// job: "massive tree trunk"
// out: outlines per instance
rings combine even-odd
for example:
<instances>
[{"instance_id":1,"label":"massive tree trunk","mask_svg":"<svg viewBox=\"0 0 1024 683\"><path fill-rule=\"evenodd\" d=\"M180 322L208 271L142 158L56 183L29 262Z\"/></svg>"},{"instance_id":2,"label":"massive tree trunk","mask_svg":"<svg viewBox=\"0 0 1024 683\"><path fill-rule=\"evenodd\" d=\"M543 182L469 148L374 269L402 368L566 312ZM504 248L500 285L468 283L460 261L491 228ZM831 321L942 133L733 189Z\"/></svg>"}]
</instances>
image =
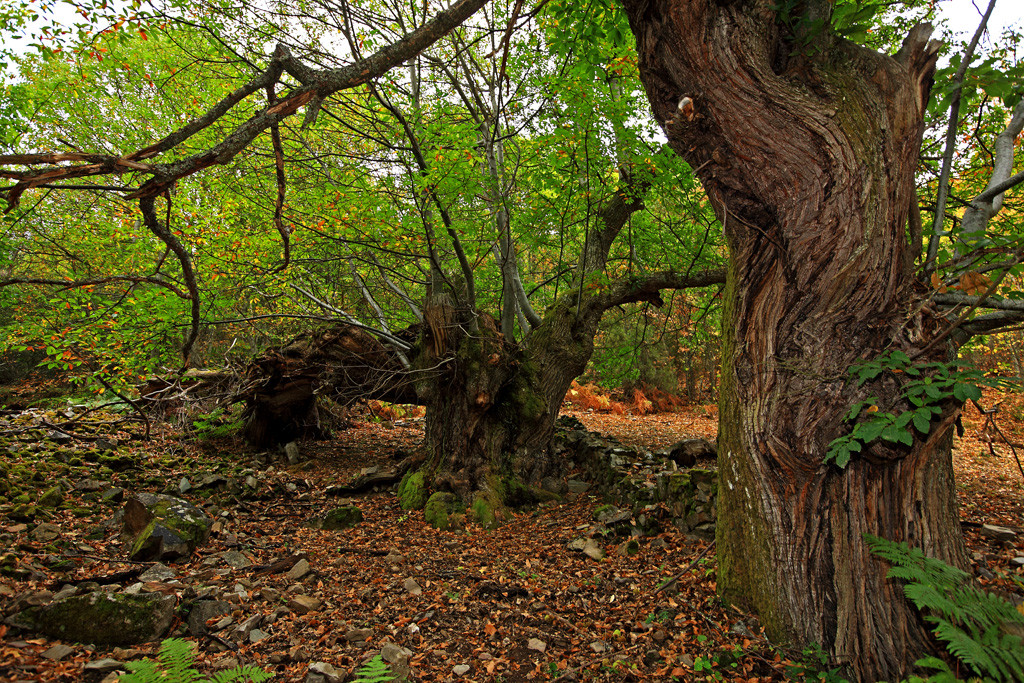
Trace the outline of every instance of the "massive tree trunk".
<instances>
[{"instance_id":1,"label":"massive tree trunk","mask_svg":"<svg viewBox=\"0 0 1024 683\"><path fill-rule=\"evenodd\" d=\"M897 679L931 646L923 623L864 544L864 533L907 542L961 567L966 557L958 520L950 456L950 433L955 405L909 448L873 445L842 470L823 462L829 443L844 432L843 418L851 405L873 394L887 405L898 405L899 380L894 378L858 389L847 381L850 364L893 348L912 353L925 347L936 326L912 307L913 282L906 230L914 196L914 177L936 50L925 30L915 30L895 59L800 25L786 26L776 14L774 2L625 1L638 45L641 75L657 118L664 123L671 146L696 169L727 234L730 254L720 404L719 590L726 599L757 610L772 639L800 645L819 643L860 680ZM829 3L807 3L808 11L827 9Z\"/></svg>"}]
</instances>

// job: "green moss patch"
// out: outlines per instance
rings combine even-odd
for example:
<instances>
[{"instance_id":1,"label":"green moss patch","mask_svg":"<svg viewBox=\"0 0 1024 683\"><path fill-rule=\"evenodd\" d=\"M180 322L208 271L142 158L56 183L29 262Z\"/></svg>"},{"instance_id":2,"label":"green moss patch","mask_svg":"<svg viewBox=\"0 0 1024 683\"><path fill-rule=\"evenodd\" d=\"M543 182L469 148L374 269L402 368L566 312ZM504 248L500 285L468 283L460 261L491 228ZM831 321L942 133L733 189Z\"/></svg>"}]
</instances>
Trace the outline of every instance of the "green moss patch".
<instances>
[{"instance_id":1,"label":"green moss patch","mask_svg":"<svg viewBox=\"0 0 1024 683\"><path fill-rule=\"evenodd\" d=\"M398 488L398 495L400 502L402 508L406 510L417 510L425 508L428 498L428 488L426 484L424 475L422 471L408 472L401 481Z\"/></svg>"},{"instance_id":2,"label":"green moss patch","mask_svg":"<svg viewBox=\"0 0 1024 683\"><path fill-rule=\"evenodd\" d=\"M452 528L453 524L452 517L464 511L464 504L454 493L446 492L436 492L430 496L424 507L424 515L427 523L437 529L448 530Z\"/></svg>"}]
</instances>

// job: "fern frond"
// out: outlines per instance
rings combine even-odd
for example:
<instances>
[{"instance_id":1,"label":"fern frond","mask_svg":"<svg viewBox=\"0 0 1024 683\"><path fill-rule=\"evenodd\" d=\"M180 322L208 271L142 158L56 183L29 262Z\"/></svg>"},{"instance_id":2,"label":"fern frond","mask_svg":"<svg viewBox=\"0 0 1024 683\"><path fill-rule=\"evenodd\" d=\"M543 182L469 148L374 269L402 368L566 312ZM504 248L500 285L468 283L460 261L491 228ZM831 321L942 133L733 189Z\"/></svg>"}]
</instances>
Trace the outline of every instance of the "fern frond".
<instances>
[{"instance_id":1,"label":"fern frond","mask_svg":"<svg viewBox=\"0 0 1024 683\"><path fill-rule=\"evenodd\" d=\"M261 683L272 678L273 674L265 671L253 665L245 665L218 672L211 678L211 683Z\"/></svg>"},{"instance_id":2,"label":"fern frond","mask_svg":"<svg viewBox=\"0 0 1024 683\"><path fill-rule=\"evenodd\" d=\"M904 594L923 614L925 620L935 625L934 633L961 662L988 681L1011 682L1024 680L1024 639L1005 632L1007 625L1024 625L1024 615L1013 605L1000 597L969 585L970 576L965 572L926 555L919 549L911 549L904 543L896 543L874 537L865 537L871 551L892 564L888 576L905 581ZM918 665L936 669L940 672L930 680L955 681L956 677L941 660L930 658L918 661Z\"/></svg>"},{"instance_id":3,"label":"fern frond","mask_svg":"<svg viewBox=\"0 0 1024 683\"><path fill-rule=\"evenodd\" d=\"M394 676L391 672L390 668L383 660L382 655L378 655L368 661L355 672L356 677L352 683L389 683L394 680Z\"/></svg>"}]
</instances>

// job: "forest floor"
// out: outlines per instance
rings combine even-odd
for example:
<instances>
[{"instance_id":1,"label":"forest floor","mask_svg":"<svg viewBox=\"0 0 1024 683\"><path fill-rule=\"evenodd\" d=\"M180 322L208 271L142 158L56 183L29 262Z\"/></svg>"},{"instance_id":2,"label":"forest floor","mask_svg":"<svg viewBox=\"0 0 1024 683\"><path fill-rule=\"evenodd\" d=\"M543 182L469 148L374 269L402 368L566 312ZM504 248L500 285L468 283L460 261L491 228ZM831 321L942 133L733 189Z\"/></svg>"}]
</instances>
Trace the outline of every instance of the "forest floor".
<instances>
[{"instance_id":1,"label":"forest floor","mask_svg":"<svg viewBox=\"0 0 1024 683\"><path fill-rule=\"evenodd\" d=\"M0 614L20 596L148 568L149 563L125 563L127 550L110 518L120 505L75 487L83 479L98 479L127 493L171 490L211 472L258 479L257 496L237 496L196 488L184 494L217 520L211 540L187 561L170 565L175 576L146 583L141 589L176 595L182 605L199 591L212 589L235 607L210 636L190 639L198 645L196 667L206 675L239 663L260 665L284 681L304 681L311 663L327 662L348 676L389 642L408 649L413 681L655 681L686 680L772 681L813 679L814 655L777 649L765 641L755 617L724 607L715 595L715 560L707 542L690 539L670 528L643 543L639 556L618 557L609 538L607 558L599 562L566 548L569 541L594 532L593 511L602 502L587 494L523 513L495 532L471 525L459 531L440 531L425 525L422 512L402 511L392 490L353 498L365 521L341 532L305 527L306 520L345 501L328 495L328 486L347 482L367 467L394 465L396 451L414 451L422 444L422 421L356 422L329 441L302 444L305 463L261 465L244 445L230 438L197 439L165 424L150 442L138 442L102 424L111 414L95 413L70 428L91 438L58 444L36 436L56 419L50 411L0 413L0 441L12 483L19 474L40 491L56 482L66 483L63 503L38 519L22 523L0 516L0 548L12 550L0 562ZM1001 440L974 407L968 407L954 457L965 534L981 584L1000 590L1014 589L1010 577L1024 578L1024 569L1014 561L1024 555L1024 535L1002 545L979 535L981 523L1024 528L1024 479L1008 447L998 442L990 453L990 434ZM53 641L0 626L0 681L89 681L84 664L107 656L123 662L154 655L156 644L114 649ZM656 451L686 437L715 438L716 407L703 406L672 413L641 416L571 412L590 429L632 445ZM983 406L1003 401L997 424L1011 444L1024 442L1024 398L986 394ZM298 581L266 570L266 565L299 554L307 558L313 571ZM255 615L259 636L236 644L226 634ZM115 445L117 458L97 461L96 437L102 434ZM32 534L41 520L58 527L59 538L43 541ZM300 593L308 597L301 609L289 608ZM185 633L184 621L178 621L171 635ZM659 588L673 576L681 577L666 589ZM121 577L123 587L138 579Z\"/></svg>"}]
</instances>

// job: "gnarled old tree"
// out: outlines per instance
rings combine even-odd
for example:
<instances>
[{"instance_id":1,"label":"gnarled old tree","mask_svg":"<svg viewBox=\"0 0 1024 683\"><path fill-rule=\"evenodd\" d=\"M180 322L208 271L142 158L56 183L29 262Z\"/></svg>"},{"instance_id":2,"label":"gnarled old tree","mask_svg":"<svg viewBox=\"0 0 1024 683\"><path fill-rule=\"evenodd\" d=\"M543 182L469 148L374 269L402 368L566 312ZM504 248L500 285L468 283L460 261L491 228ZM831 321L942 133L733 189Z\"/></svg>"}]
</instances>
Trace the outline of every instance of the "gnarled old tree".
<instances>
[{"instance_id":1,"label":"gnarled old tree","mask_svg":"<svg viewBox=\"0 0 1024 683\"><path fill-rule=\"evenodd\" d=\"M461 0L431 19L425 7L371 7L369 17L356 12L307 17L310 32L329 30L350 64L330 69L312 65L331 59L311 45L281 43L264 69L193 120L155 143L114 155L77 152L8 155L0 162L29 167L9 173L17 182L3 191L12 208L37 189L93 188L88 179L113 174L133 176L132 187L112 189L137 202L141 221L179 266L170 278L162 257L154 273L132 278L150 284L171 284L188 304L192 325L183 350L187 362L200 327L203 274L195 267L196 236L174 215L175 196L189 194L187 178L212 167L265 157L273 160L273 224L285 248L273 270L296 311L338 319L339 326L271 351L250 368L249 436L260 445L293 438L316 423L317 396L373 398L426 405L426 481L431 488L452 491L468 504L479 498L500 518L504 504L530 495L531 487L560 466L550 450L554 421L570 384L588 365L601 316L608 308L640 302L660 305L662 289L708 286L725 280L710 248L675 260L653 256L637 236L645 203L660 175L680 175L681 166L629 128L651 128L649 121L630 122L642 93L622 44L590 45L600 64L582 63L570 48L549 51L545 32L517 2L491 3L471 25L456 29L484 2ZM362 54L391 29L399 35L371 55ZM291 224L305 228L303 245L292 244ZM613 248L628 225L631 244ZM291 115L305 110L301 126L289 127ZM627 26L621 12L613 18L620 36ZM534 30L513 31L522 22ZM611 255L622 264L609 269Z\"/></svg>"},{"instance_id":2,"label":"gnarled old tree","mask_svg":"<svg viewBox=\"0 0 1024 683\"><path fill-rule=\"evenodd\" d=\"M984 292L940 293L919 283L913 268L922 240L914 178L938 48L925 26L912 31L894 56L839 38L829 20L834 3L761 0L622 0L634 35L640 78L670 146L694 168L727 235L729 258L721 395L719 565L722 596L757 610L772 638L803 645L818 643L861 680L898 679L930 645L925 626L863 542L864 533L905 541L953 564L965 563L954 495L949 444L959 405L946 399L926 432L910 432L911 444L872 441L842 469L825 461L831 442L850 431L844 420L851 407L873 395L887 411L905 408L904 376L886 373L860 387L848 380L850 365L894 349L920 360L946 361L967 335L1019 322L1024 305L990 299L1000 279ZM516 1L491 14L490 51L456 29L486 1L460 0L430 21L390 22L408 35L362 58L357 13L342 13L333 27L351 41L350 65L328 67L318 30L293 33L314 43L303 61L282 45L262 72L172 134L139 150L19 154L0 157L15 185L2 190L12 207L29 191L80 186L99 176L122 174L139 182L113 190L139 202L143 223L180 264L174 279L162 272L123 274L113 281L169 288L190 306L194 341L201 314L193 253L155 205L177 182L211 166L227 164L268 131L267 157L276 160L275 226L287 246L290 234L285 223L285 163L313 159L309 185L331 185L345 168L316 151L331 141L317 126L341 109L347 117L372 110L373 153L366 153L376 186L393 189L395 210L375 209L418 239L416 249L395 242L371 257L362 254L365 240L324 236L323 244L346 247L340 258L299 258L302 275L287 283L297 300L343 317L351 326L337 332L340 369L354 353L369 372L330 380L335 385L427 404L428 472L438 486L495 502L509 479L535 480L552 466L546 446L554 416L571 380L586 364L602 311L627 302L656 301L660 288L697 286L721 279L721 273L647 269L614 281L606 277L614 242L642 206L650 175L619 143L624 117L589 138L604 141L617 172L596 175L580 162L575 183L563 175L530 195L514 183L515 174L541 167L523 153L531 139L514 134L564 103L552 100L530 114L507 107L508 75L531 58L506 59L520 24L533 20ZM959 269L1006 271L1020 263L1020 248L1011 238L977 252L977 238L1019 176L1011 176L1013 146L1024 112L1019 106L999 144L992 183L971 202L970 226L948 264L953 281ZM585 205L578 258L554 260L547 277L561 286L545 297L527 288L511 227L533 199L554 208L548 221L522 221L539 236L563 236L559 200L577 195ZM374 337L364 336L325 280L312 287L318 269L354 265L346 288L357 292ZM439 143L431 131L448 126L472 131L473 145ZM420 99L422 64L447 93L438 100ZM7 283L67 287L89 283L17 274ZM930 243L951 245L941 202ZM403 171L379 172L386 142ZM571 25L572 3L550 2L546 8ZM965 306L955 330L937 308ZM392 310L368 284L372 270L381 289L394 293ZM225 132L212 143L199 145L195 136L209 128ZM306 129L287 129L288 117L304 108ZM411 328L398 330L396 307L409 309ZM379 78L401 63L410 67L408 78ZM487 230L467 227L472 210L486 217ZM444 34L455 31L448 47L427 52ZM472 169L474 181L452 175L459 166ZM927 250L925 274L932 274L936 250ZM422 253L420 266L392 258ZM607 95L614 100L616 77L608 71ZM358 87L360 98L344 99L341 91ZM1005 309L970 318L978 307ZM267 92L267 104L254 105L254 94Z\"/></svg>"},{"instance_id":3,"label":"gnarled old tree","mask_svg":"<svg viewBox=\"0 0 1024 683\"><path fill-rule=\"evenodd\" d=\"M910 446L877 439L842 469L825 462L830 443L850 428L842 423L851 406L872 395L882 407L908 405L902 388L907 378L890 375L860 387L849 380L848 367L896 349L920 361L949 360L948 324L925 304L913 270L921 235L914 179L939 45L926 24L912 30L896 55L882 54L845 40L830 29L832 2L626 0L645 89L673 149L693 165L727 234L730 255L725 313L719 439L720 507L718 530L719 589L725 598L757 610L773 640L820 644L861 680L898 679L929 645L928 629L865 546L865 533L904 541L954 565L965 565L950 457L951 431L960 407L949 399L925 436L915 431Z\"/></svg>"}]
</instances>

